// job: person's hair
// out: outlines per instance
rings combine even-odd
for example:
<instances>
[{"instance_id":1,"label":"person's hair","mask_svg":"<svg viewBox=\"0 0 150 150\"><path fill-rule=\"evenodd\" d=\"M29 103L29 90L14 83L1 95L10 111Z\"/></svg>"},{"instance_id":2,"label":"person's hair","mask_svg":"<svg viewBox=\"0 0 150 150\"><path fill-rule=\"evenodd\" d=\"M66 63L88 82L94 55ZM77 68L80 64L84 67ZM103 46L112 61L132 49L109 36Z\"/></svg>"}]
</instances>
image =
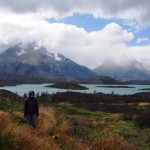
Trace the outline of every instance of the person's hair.
<instances>
[{"instance_id":1,"label":"person's hair","mask_svg":"<svg viewBox=\"0 0 150 150\"><path fill-rule=\"evenodd\" d=\"M31 97L31 95L35 96L35 95L34 91L29 91L28 96Z\"/></svg>"}]
</instances>

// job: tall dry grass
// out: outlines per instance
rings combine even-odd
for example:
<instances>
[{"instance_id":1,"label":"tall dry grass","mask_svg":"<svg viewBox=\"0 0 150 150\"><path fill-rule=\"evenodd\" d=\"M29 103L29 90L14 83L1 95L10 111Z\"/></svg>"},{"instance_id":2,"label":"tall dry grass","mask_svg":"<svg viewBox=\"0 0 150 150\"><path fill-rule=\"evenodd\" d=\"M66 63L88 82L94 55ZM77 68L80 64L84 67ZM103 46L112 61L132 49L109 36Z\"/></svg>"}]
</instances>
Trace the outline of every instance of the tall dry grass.
<instances>
[{"instance_id":1,"label":"tall dry grass","mask_svg":"<svg viewBox=\"0 0 150 150\"><path fill-rule=\"evenodd\" d=\"M79 144L76 140L69 136L68 132L69 132L71 128L63 115L59 114L52 110L44 107L40 107L40 115L38 118L38 127L35 129L32 128L27 124L22 112L13 112L11 113L0 111L0 135L4 137L4 136L8 136L6 140L11 139L9 143L9 148L7 148L7 150L11 149L12 150L55 150L64 149L68 150L73 149L79 149L77 150L87 149L85 145ZM7 144L7 140L4 146L4 147L8 147ZM57 137L57 139L56 139L52 137Z\"/></svg>"},{"instance_id":2,"label":"tall dry grass","mask_svg":"<svg viewBox=\"0 0 150 150\"><path fill-rule=\"evenodd\" d=\"M38 130L39 129L34 129L34 130L27 126L19 126L14 129L13 134L15 135L15 139L12 147L13 147L14 150L17 149L17 150L20 149L25 150L29 149L34 150L56 150L54 149L58 150L59 148L50 137L45 135Z\"/></svg>"},{"instance_id":3,"label":"tall dry grass","mask_svg":"<svg viewBox=\"0 0 150 150\"><path fill-rule=\"evenodd\" d=\"M22 113L20 112L15 112L12 114L10 114L7 112L0 111L0 135L3 137L7 135L9 135L11 139L13 137L11 144L11 150L58 150L59 148L59 147L52 139L47 131L47 130L50 126L51 129L54 125L55 123L55 118L52 117L54 117L52 114L50 115L43 110L41 110L41 121L39 118L39 126L37 129L33 129L26 124L22 124L18 125L18 123L19 121L24 119ZM6 140L9 138L8 136ZM4 140L3 143L5 142Z\"/></svg>"},{"instance_id":4,"label":"tall dry grass","mask_svg":"<svg viewBox=\"0 0 150 150\"><path fill-rule=\"evenodd\" d=\"M72 149L85 150L86 145L81 144L72 137L71 137L69 133L72 128L70 126L68 122L65 117L61 114L56 113L55 111L48 107L40 107L40 114L38 118L38 127L35 129L31 128L27 123L26 120L23 115L23 112L17 111L15 112L14 110L10 112L2 111L0 111L0 149L13 150L51 150L64 149L68 150Z\"/></svg>"},{"instance_id":5,"label":"tall dry grass","mask_svg":"<svg viewBox=\"0 0 150 150\"><path fill-rule=\"evenodd\" d=\"M43 130L47 131L51 129L56 126L57 120L56 119L55 112L52 110L47 109L43 107L40 107L40 114L38 118L38 128L42 129Z\"/></svg>"},{"instance_id":6,"label":"tall dry grass","mask_svg":"<svg viewBox=\"0 0 150 150\"><path fill-rule=\"evenodd\" d=\"M53 135L66 133L70 128L70 127L64 116L60 114L58 114L54 111L50 109L42 107L40 107L40 115L38 119L38 128L41 130L43 130L47 132L51 135L53 136Z\"/></svg>"},{"instance_id":7,"label":"tall dry grass","mask_svg":"<svg viewBox=\"0 0 150 150\"><path fill-rule=\"evenodd\" d=\"M9 114L6 112L0 111L0 133L2 134L6 132L4 131L7 131L10 124L11 124L11 119L10 121Z\"/></svg>"}]
</instances>

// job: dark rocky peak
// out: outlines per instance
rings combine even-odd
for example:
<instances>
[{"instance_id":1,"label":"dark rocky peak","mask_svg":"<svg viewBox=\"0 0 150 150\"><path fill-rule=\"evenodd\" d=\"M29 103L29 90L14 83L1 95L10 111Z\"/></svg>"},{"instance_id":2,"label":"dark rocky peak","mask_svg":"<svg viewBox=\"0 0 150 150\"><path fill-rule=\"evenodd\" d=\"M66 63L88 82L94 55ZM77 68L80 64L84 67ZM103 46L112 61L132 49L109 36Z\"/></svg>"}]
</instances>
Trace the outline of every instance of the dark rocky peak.
<instances>
[{"instance_id":1,"label":"dark rocky peak","mask_svg":"<svg viewBox=\"0 0 150 150\"><path fill-rule=\"evenodd\" d=\"M69 59L65 57L65 56L59 53L58 53L57 57L61 59L62 60L69 60Z\"/></svg>"},{"instance_id":2,"label":"dark rocky peak","mask_svg":"<svg viewBox=\"0 0 150 150\"><path fill-rule=\"evenodd\" d=\"M40 44L35 43L37 42L30 42L32 43L28 43L24 48L25 51L29 53L38 53L47 54L47 51L45 47L40 45Z\"/></svg>"}]
</instances>

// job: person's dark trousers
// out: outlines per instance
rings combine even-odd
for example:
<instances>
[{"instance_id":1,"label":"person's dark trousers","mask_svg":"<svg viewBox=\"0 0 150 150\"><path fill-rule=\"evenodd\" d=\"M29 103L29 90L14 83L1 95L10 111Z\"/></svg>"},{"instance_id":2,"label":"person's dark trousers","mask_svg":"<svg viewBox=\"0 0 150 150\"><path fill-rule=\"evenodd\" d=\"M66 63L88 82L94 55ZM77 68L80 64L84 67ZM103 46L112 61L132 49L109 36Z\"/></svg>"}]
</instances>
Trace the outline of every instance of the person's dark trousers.
<instances>
[{"instance_id":1,"label":"person's dark trousers","mask_svg":"<svg viewBox=\"0 0 150 150\"><path fill-rule=\"evenodd\" d=\"M28 124L32 126L34 128L38 127L37 126L37 118L36 114L30 115L28 113L27 118L27 120Z\"/></svg>"}]
</instances>

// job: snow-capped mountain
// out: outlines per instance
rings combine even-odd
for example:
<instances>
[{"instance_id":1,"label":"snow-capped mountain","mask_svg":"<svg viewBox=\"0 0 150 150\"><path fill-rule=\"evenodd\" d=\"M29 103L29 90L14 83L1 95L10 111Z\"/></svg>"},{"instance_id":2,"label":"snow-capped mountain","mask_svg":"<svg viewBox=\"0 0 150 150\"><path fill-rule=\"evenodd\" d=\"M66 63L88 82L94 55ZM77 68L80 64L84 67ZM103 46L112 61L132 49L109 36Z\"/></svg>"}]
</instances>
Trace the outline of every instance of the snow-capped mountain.
<instances>
[{"instance_id":1,"label":"snow-capped mountain","mask_svg":"<svg viewBox=\"0 0 150 150\"><path fill-rule=\"evenodd\" d=\"M126 60L123 60L119 62L115 62L111 60L112 61L105 61L98 67L93 70L93 71L99 75L102 75L107 76L105 75L112 77L116 79L150 79L150 66L147 64L145 64L141 63L134 59L130 60L124 59Z\"/></svg>"},{"instance_id":2,"label":"snow-capped mountain","mask_svg":"<svg viewBox=\"0 0 150 150\"><path fill-rule=\"evenodd\" d=\"M6 50L2 53L0 55L0 76L5 76L5 75L9 76L13 76L15 75L20 76L33 77L44 78L52 80L66 80L77 79L81 79L94 76L96 75L95 73L86 67L78 64L67 58L61 54L56 55L53 53L48 52L45 47L41 46L39 46L34 42L26 45L27 46L22 46L22 44L21 43L11 47Z\"/></svg>"}]
</instances>

